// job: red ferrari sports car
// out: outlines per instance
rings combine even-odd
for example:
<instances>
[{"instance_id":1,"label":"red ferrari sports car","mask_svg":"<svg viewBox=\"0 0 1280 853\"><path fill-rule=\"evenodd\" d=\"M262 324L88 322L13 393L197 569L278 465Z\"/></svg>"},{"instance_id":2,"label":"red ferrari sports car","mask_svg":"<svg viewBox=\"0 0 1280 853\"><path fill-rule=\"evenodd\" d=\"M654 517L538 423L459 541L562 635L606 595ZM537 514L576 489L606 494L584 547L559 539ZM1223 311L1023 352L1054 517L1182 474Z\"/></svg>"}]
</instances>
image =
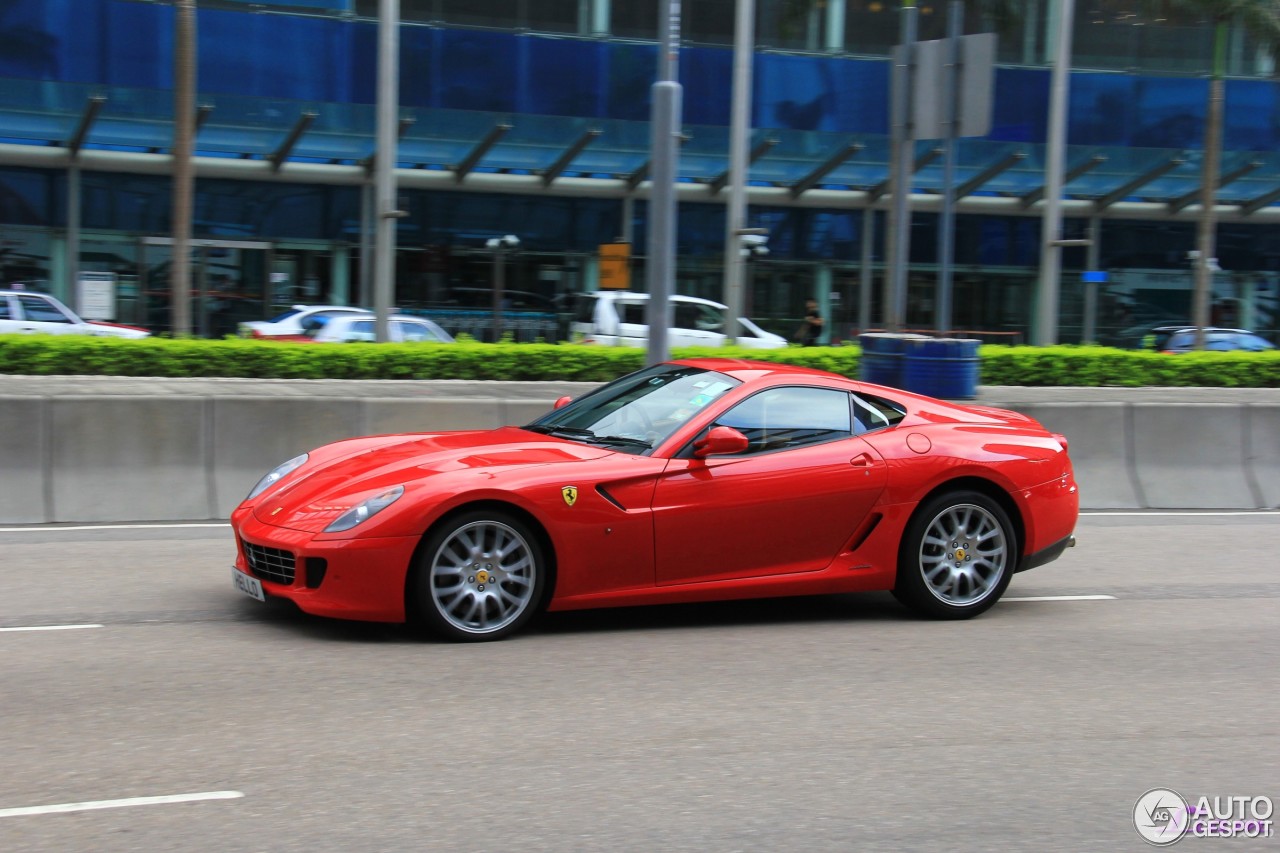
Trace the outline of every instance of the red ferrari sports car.
<instances>
[{"instance_id":1,"label":"red ferrari sports car","mask_svg":"<svg viewBox=\"0 0 1280 853\"><path fill-rule=\"evenodd\" d=\"M526 427L367 437L340 441L287 461L266 475L231 516L239 550L232 576L238 589L256 598L287 597L309 614L372 621L418 621L456 640L493 640L516 632L541 611L890 589L907 606L934 618L966 618L985 611L1001 597L1014 573L1053 561L1072 543L1079 498L1064 437L1015 412L946 402L814 370L728 359L695 359L647 367L557 407Z\"/></svg>"}]
</instances>

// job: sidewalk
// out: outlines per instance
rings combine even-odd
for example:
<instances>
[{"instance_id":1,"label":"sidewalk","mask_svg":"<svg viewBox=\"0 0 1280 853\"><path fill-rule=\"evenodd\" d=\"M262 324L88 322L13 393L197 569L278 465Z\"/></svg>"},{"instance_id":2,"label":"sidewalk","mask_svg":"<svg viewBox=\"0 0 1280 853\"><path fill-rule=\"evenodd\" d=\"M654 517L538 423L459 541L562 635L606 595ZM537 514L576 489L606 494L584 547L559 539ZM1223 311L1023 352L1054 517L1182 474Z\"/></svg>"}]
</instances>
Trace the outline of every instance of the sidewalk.
<instances>
[{"instance_id":1,"label":"sidewalk","mask_svg":"<svg viewBox=\"0 0 1280 853\"><path fill-rule=\"evenodd\" d=\"M191 397L225 396L270 397L494 399L521 401L553 400L562 395L576 396L601 384L564 381L511 382L454 380L341 380L200 378L178 379L135 377L59 376L44 377L0 375L0 397L123 396ZM1188 404L1193 403L1280 404L1280 388L1203 388L1147 387L1142 388L1092 387L981 386L973 403L1015 407L1021 404L1125 402L1130 403Z\"/></svg>"}]
</instances>

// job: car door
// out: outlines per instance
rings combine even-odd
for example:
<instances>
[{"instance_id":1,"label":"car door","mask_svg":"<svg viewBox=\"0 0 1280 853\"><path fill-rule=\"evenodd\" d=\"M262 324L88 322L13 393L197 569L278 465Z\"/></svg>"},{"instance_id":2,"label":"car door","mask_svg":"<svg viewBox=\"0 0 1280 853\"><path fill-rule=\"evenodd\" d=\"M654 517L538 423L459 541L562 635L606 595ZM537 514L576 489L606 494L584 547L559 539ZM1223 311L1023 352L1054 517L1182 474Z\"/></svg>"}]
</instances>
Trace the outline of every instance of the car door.
<instances>
[{"instance_id":1,"label":"car door","mask_svg":"<svg viewBox=\"0 0 1280 853\"><path fill-rule=\"evenodd\" d=\"M876 450L852 434L849 394L839 389L787 385L759 392L721 415L713 425L733 426L749 438L746 453L698 460L679 453L660 478L654 495L654 512L657 583L665 585L814 571L827 567L855 533L885 487L886 469Z\"/></svg>"},{"instance_id":2,"label":"car door","mask_svg":"<svg viewBox=\"0 0 1280 853\"><path fill-rule=\"evenodd\" d=\"M10 294L0 293L0 334L15 333L20 331L20 324L16 317L13 306L11 308L11 299Z\"/></svg>"},{"instance_id":3,"label":"car door","mask_svg":"<svg viewBox=\"0 0 1280 853\"><path fill-rule=\"evenodd\" d=\"M669 343L671 347L694 346L703 346L718 347L724 343L724 316L718 309L706 304L675 299L673 303L674 310L673 325L669 333Z\"/></svg>"}]
</instances>

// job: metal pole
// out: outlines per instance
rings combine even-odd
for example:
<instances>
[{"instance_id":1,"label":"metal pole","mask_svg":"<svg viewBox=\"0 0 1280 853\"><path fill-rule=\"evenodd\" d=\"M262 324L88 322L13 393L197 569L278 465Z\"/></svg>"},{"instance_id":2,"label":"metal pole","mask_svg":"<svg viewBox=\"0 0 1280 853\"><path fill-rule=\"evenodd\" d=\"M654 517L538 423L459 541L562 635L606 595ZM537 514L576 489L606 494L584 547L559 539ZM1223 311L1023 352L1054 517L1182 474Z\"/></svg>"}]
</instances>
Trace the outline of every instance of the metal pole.
<instances>
[{"instance_id":1,"label":"metal pole","mask_svg":"<svg viewBox=\"0 0 1280 853\"><path fill-rule=\"evenodd\" d=\"M1210 305L1213 288L1213 272L1217 269L1216 256L1216 231L1217 227L1216 206L1222 146L1225 87L1225 55L1229 27L1225 17L1219 17L1215 23L1214 56L1206 121L1200 192L1200 212L1197 223L1197 256L1194 266L1191 320L1196 327L1194 350L1204 350L1204 329L1211 321Z\"/></svg>"},{"instance_id":2,"label":"metal pole","mask_svg":"<svg viewBox=\"0 0 1280 853\"><path fill-rule=\"evenodd\" d=\"M859 333L866 333L871 327L871 317L873 274L872 268L876 214L874 208L868 207L863 212L860 279L858 309L858 325Z\"/></svg>"},{"instance_id":3,"label":"metal pole","mask_svg":"<svg viewBox=\"0 0 1280 853\"><path fill-rule=\"evenodd\" d=\"M492 331L493 342L498 343L502 340L503 314L502 307L505 285L504 279L505 267L505 251L501 248L495 248L493 254L493 272L494 286L492 298L492 312L493 316Z\"/></svg>"},{"instance_id":4,"label":"metal pole","mask_svg":"<svg viewBox=\"0 0 1280 853\"><path fill-rule=\"evenodd\" d=\"M1033 325L1033 343L1041 346L1057 344L1058 340L1060 260L1061 252L1058 242L1061 238L1062 219L1061 208L1065 152L1066 119L1074 10L1074 0L1059 0L1054 63L1052 72L1049 123L1046 153L1045 204L1042 225L1042 253L1036 305L1036 321Z\"/></svg>"},{"instance_id":5,"label":"metal pole","mask_svg":"<svg viewBox=\"0 0 1280 853\"><path fill-rule=\"evenodd\" d=\"M948 334L952 327L952 315L955 202L953 194L959 115L961 44L964 8L963 0L950 0L948 11L948 60L944 72L945 85L949 94L943 101L945 113L944 120L948 135L943 142L944 156L943 197L939 231L938 258L939 267L935 299L935 329L940 334Z\"/></svg>"},{"instance_id":6,"label":"metal pole","mask_svg":"<svg viewBox=\"0 0 1280 853\"><path fill-rule=\"evenodd\" d=\"M359 289L354 304L362 306L372 305L373 297L373 266L375 225L374 220L374 189L371 181L367 180L362 183L360 191L361 197L360 248L360 272Z\"/></svg>"},{"instance_id":7,"label":"metal pole","mask_svg":"<svg viewBox=\"0 0 1280 853\"><path fill-rule=\"evenodd\" d=\"M68 209L65 253L66 259L66 285L62 294L63 300L69 304L76 306L76 310L80 311L78 287L80 263L80 243L82 208L81 171L79 164L74 159L68 168Z\"/></svg>"},{"instance_id":8,"label":"metal pole","mask_svg":"<svg viewBox=\"0 0 1280 853\"><path fill-rule=\"evenodd\" d=\"M1096 343L1097 333L1097 320L1098 282L1089 281L1084 283L1085 291L1082 342L1086 344ZM1088 227L1090 241L1086 253L1086 270L1092 272L1100 271L1100 218L1095 216L1090 218Z\"/></svg>"},{"instance_id":9,"label":"metal pole","mask_svg":"<svg viewBox=\"0 0 1280 853\"><path fill-rule=\"evenodd\" d=\"M827 52L835 53L843 52L846 21L846 0L827 0L826 7L826 15L825 48Z\"/></svg>"},{"instance_id":10,"label":"metal pole","mask_svg":"<svg viewBox=\"0 0 1280 853\"><path fill-rule=\"evenodd\" d=\"M375 165L375 183L376 243L374 265L374 287L375 337L378 342L389 341L389 319L394 283L396 240L396 176L398 129L399 16L400 10L399 0L379 0L379 41L377 110L377 135Z\"/></svg>"},{"instance_id":11,"label":"metal pole","mask_svg":"<svg viewBox=\"0 0 1280 853\"><path fill-rule=\"evenodd\" d=\"M724 264L724 301L727 307L727 334L734 343L741 332L737 319L744 315L743 294L746 261L743 257L740 233L745 224L748 146L751 115L755 0L738 0L736 13L728 176L729 192L726 213Z\"/></svg>"},{"instance_id":12,"label":"metal pole","mask_svg":"<svg viewBox=\"0 0 1280 853\"><path fill-rule=\"evenodd\" d=\"M196 17L195 0L180 0L175 9L174 147L173 152L173 207L171 225L173 244L171 254L171 326L174 335L189 335L191 331L190 289L190 244L192 225L192 200L194 185L194 172L192 161L194 139L196 75Z\"/></svg>"},{"instance_id":13,"label":"metal pole","mask_svg":"<svg viewBox=\"0 0 1280 853\"><path fill-rule=\"evenodd\" d=\"M891 187L893 213L891 218L889 272L886 278L885 325L889 332L901 332L905 324L907 300L907 271L909 256L911 217L910 204L911 178L914 156L914 143L911 131L911 91L913 72L914 44L917 39L917 10L914 0L903 0L901 30L903 64L898 72L901 85L893 95L893 112L894 116L892 150L894 159Z\"/></svg>"},{"instance_id":14,"label":"metal pole","mask_svg":"<svg viewBox=\"0 0 1280 853\"><path fill-rule=\"evenodd\" d=\"M682 92L678 79L678 61L681 0L659 0L666 9L665 15L660 14L661 42L659 61L659 78L652 87L651 140L652 186L649 203L647 284L650 296L646 314L648 329L647 363L652 365L669 360L669 328L671 324L671 298L675 273L675 254L677 210L675 183L677 174Z\"/></svg>"}]
</instances>

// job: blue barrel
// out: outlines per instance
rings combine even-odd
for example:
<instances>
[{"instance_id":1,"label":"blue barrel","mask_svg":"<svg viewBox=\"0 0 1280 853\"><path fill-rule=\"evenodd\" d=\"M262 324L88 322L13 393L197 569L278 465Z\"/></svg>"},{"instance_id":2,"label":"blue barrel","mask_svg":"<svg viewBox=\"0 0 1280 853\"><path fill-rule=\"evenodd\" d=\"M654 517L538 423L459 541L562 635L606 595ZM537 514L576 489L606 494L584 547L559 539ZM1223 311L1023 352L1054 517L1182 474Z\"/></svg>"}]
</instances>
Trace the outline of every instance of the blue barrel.
<instances>
[{"instance_id":1,"label":"blue barrel","mask_svg":"<svg viewBox=\"0 0 1280 853\"><path fill-rule=\"evenodd\" d=\"M980 341L972 339L927 338L906 342L903 363L903 387L912 392L945 399L974 399L977 395L980 360L978 354Z\"/></svg>"},{"instance_id":2,"label":"blue barrel","mask_svg":"<svg viewBox=\"0 0 1280 853\"><path fill-rule=\"evenodd\" d=\"M905 347L909 341L925 340L925 336L913 334L868 333L859 335L861 351L859 359L859 377L861 381L897 388L904 388L903 379L903 367Z\"/></svg>"}]
</instances>

